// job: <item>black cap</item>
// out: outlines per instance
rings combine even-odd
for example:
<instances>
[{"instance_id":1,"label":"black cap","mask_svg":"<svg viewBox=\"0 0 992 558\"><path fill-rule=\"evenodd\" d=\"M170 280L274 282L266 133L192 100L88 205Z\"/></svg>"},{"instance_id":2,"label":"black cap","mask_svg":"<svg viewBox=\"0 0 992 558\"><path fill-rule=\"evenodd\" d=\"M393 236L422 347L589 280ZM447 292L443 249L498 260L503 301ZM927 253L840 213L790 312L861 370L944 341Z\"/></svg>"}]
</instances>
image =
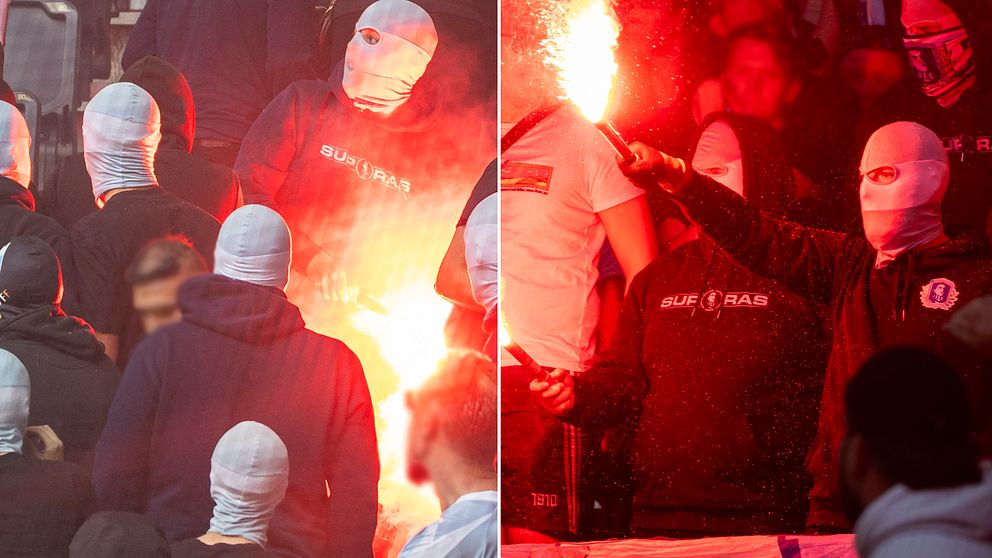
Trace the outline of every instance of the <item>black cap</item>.
<instances>
[{"instance_id":1,"label":"black cap","mask_svg":"<svg viewBox=\"0 0 992 558\"><path fill-rule=\"evenodd\" d=\"M69 553L70 558L169 558L171 554L169 545L162 532L143 516L137 513L113 511L96 513L88 519L77 532L70 544Z\"/></svg>"},{"instance_id":2,"label":"black cap","mask_svg":"<svg viewBox=\"0 0 992 558\"><path fill-rule=\"evenodd\" d=\"M23 310L53 304L57 305L62 301L63 285L60 263L54 251L41 239L31 236L18 236L0 250L0 312L11 309Z\"/></svg>"}]
</instances>

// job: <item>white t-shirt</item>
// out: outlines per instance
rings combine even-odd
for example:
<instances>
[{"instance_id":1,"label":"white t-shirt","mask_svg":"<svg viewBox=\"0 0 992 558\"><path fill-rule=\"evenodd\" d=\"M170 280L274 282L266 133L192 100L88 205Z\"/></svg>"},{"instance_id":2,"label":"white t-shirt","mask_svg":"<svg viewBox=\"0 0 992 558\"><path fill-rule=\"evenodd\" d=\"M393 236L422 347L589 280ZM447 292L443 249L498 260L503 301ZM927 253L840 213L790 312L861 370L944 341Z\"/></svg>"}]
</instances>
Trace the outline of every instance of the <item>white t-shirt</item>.
<instances>
[{"instance_id":1,"label":"white t-shirt","mask_svg":"<svg viewBox=\"0 0 992 558\"><path fill-rule=\"evenodd\" d=\"M599 131L570 106L566 105L539 123L503 154L501 161L501 243L502 311L510 336L541 365L577 371L587 370L595 353L595 331L599 316L599 301L595 286L598 279L598 257L606 235L598 213L641 196L645 192L625 178L617 166L615 152ZM504 349L502 363L515 364L515 360Z\"/></svg>"}]
</instances>

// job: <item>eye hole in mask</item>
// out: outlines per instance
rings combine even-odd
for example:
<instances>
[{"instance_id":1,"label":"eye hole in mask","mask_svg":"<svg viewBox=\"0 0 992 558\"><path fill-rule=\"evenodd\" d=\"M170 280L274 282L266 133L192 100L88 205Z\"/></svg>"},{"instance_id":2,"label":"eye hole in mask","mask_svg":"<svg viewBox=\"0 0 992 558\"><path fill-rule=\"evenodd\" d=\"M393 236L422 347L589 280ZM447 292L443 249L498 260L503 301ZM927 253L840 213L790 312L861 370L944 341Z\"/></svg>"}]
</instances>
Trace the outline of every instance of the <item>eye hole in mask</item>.
<instances>
[{"instance_id":1,"label":"eye hole in mask","mask_svg":"<svg viewBox=\"0 0 992 558\"><path fill-rule=\"evenodd\" d=\"M728 168L725 166L712 166L714 167L703 168L698 171L702 173L712 177L718 177L726 175L728 172Z\"/></svg>"},{"instance_id":2,"label":"eye hole in mask","mask_svg":"<svg viewBox=\"0 0 992 558\"><path fill-rule=\"evenodd\" d=\"M366 28L359 31L363 39L366 43L370 45L374 45L378 44L381 38L379 32L375 30L370 28Z\"/></svg>"},{"instance_id":3,"label":"eye hole in mask","mask_svg":"<svg viewBox=\"0 0 992 558\"><path fill-rule=\"evenodd\" d=\"M892 166L883 166L872 170L864 174L867 179L875 184L886 185L893 183L898 176L898 170Z\"/></svg>"}]
</instances>

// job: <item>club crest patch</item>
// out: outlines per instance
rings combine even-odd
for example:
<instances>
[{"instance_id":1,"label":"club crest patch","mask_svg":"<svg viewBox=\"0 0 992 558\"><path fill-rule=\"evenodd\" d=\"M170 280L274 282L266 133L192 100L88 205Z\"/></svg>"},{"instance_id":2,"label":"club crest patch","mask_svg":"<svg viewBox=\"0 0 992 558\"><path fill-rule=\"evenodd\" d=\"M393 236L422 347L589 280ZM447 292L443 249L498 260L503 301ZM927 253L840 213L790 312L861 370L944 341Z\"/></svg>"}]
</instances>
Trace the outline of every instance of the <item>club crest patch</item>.
<instances>
[{"instance_id":1,"label":"club crest patch","mask_svg":"<svg viewBox=\"0 0 992 558\"><path fill-rule=\"evenodd\" d=\"M929 284L923 286L920 295L921 301L924 307L932 309L938 309L949 310L953 307L957 300L959 295L954 282L945 278L938 278L930 281Z\"/></svg>"}]
</instances>

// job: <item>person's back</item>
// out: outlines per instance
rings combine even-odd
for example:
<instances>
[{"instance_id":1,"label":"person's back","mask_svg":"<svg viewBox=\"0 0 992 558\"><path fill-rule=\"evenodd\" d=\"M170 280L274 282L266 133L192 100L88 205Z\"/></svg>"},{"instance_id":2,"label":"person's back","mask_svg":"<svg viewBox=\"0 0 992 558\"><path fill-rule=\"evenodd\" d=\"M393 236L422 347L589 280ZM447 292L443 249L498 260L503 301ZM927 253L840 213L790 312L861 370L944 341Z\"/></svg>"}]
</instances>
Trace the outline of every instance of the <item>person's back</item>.
<instances>
[{"instance_id":1,"label":"person's back","mask_svg":"<svg viewBox=\"0 0 992 558\"><path fill-rule=\"evenodd\" d=\"M89 470L92 460L92 453L104 425L121 373L105 354L103 347L96 339L91 328L79 319L64 314L60 308L62 283L58 259L52 250L39 239L32 237L17 237L5 246L0 267L0 290L9 294L0 308L0 347L18 357L28 370L33 386L29 425L49 425L65 443L66 459Z\"/></svg>"},{"instance_id":2,"label":"person's back","mask_svg":"<svg viewBox=\"0 0 992 558\"><path fill-rule=\"evenodd\" d=\"M76 465L55 461L41 460L25 455L25 431L29 412L31 383L26 368L13 354L0 349L0 504L0 552L5 556L40 558L65 558L72 535L85 519L92 497L88 480Z\"/></svg>"},{"instance_id":3,"label":"person's back","mask_svg":"<svg viewBox=\"0 0 992 558\"><path fill-rule=\"evenodd\" d=\"M292 462L287 496L276 512L269 533L269 547L289 556L369 556L375 523L378 465L371 401L360 361L343 343L306 330L300 312L282 293L289 272L289 232L285 230L285 249L261 249L252 260L239 257L256 242L267 242L263 229L275 213L259 206L246 206L236 211L226 222L216 252L216 274L189 279L179 290L184 322L157 331L138 347L125 373L98 449L94 480L101 508L143 510L173 540L199 536L211 514L208 478L213 443L232 425L242 420L256 420L269 426L284 440ZM144 479L129 485L120 485L119 478Z\"/></svg>"},{"instance_id":4,"label":"person's back","mask_svg":"<svg viewBox=\"0 0 992 558\"><path fill-rule=\"evenodd\" d=\"M239 145L254 120L272 98L293 81L315 77L310 66L316 43L314 3L310 0L271 2L264 0L152 0L147 3L130 35L121 63L125 68L146 55L157 55L175 66L187 77L197 105L199 125L196 136L198 142L209 140L207 145L228 151L222 157L210 159L218 162L227 158L227 166L232 166Z\"/></svg>"}]
</instances>

